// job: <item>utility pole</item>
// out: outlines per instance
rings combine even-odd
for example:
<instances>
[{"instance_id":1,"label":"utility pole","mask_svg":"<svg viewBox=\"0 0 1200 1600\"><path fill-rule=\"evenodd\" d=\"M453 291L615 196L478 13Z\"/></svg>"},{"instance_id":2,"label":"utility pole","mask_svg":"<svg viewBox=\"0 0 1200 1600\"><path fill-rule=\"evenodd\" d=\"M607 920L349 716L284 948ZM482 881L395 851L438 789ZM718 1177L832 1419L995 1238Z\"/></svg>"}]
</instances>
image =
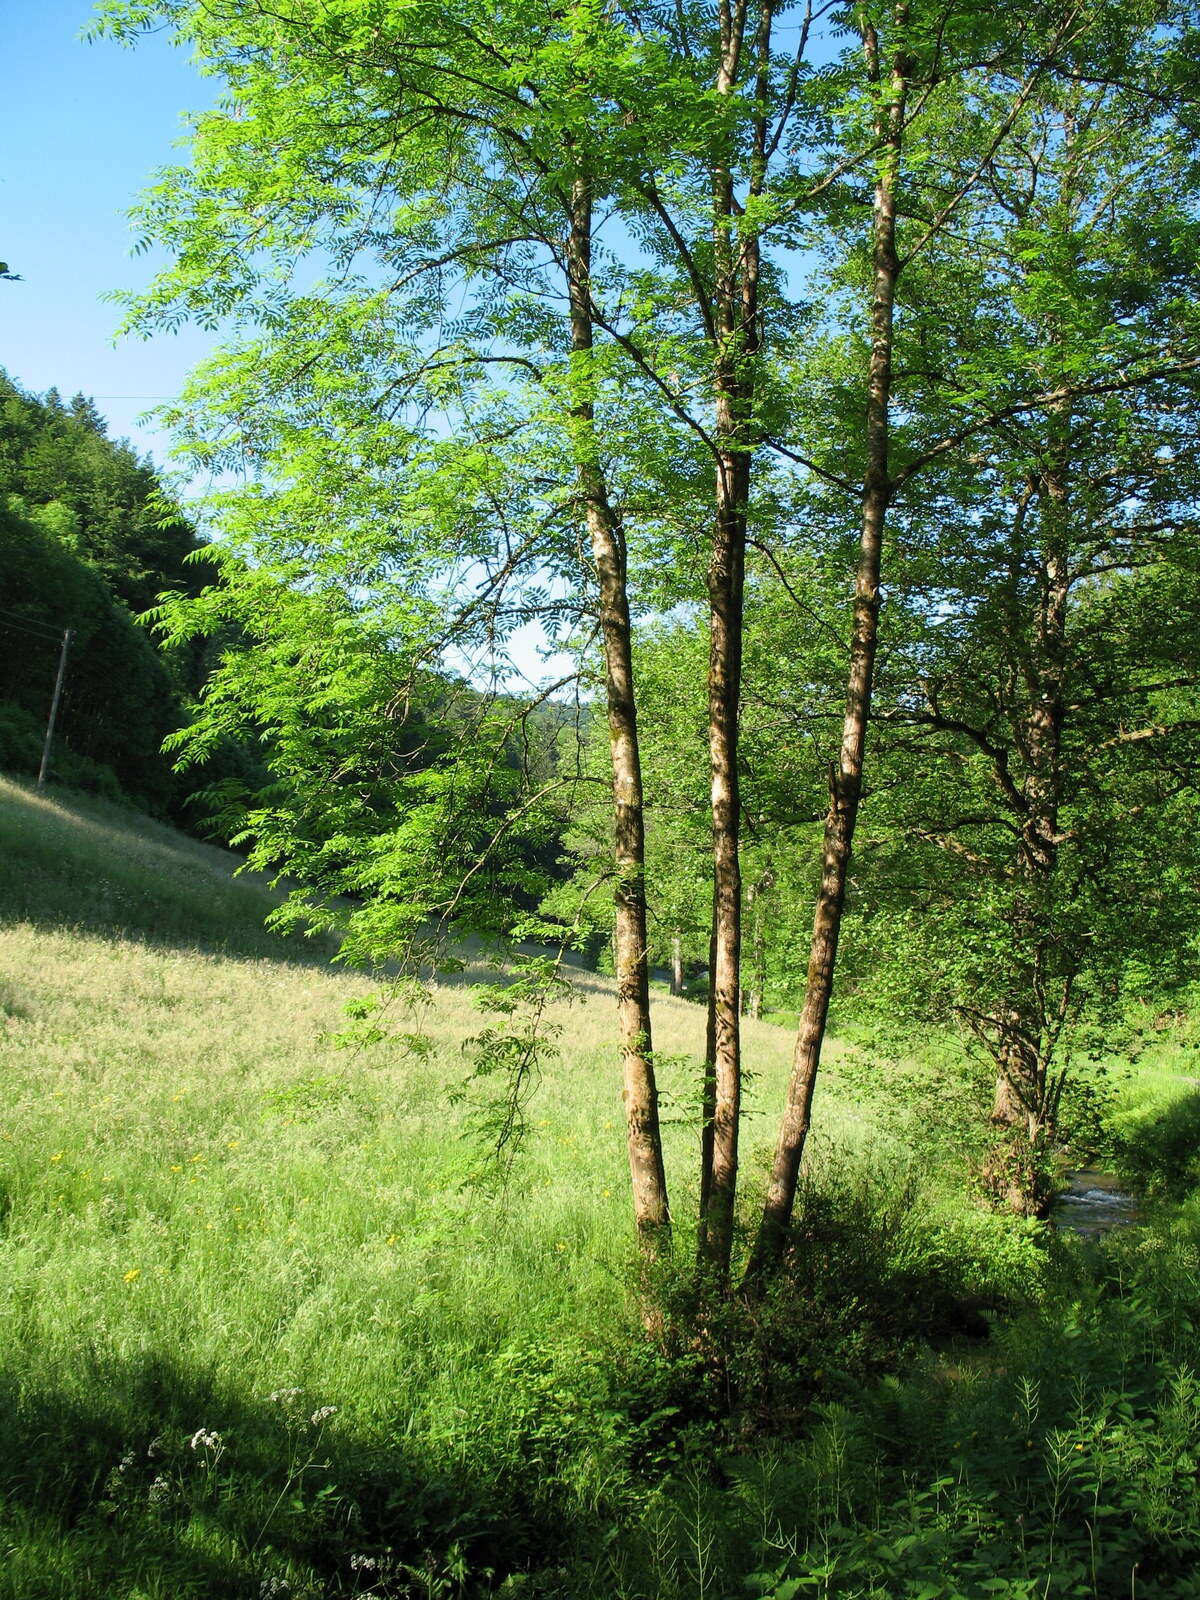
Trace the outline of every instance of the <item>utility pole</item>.
<instances>
[{"instance_id":1,"label":"utility pole","mask_svg":"<svg viewBox=\"0 0 1200 1600\"><path fill-rule=\"evenodd\" d=\"M48 768L51 747L65 673L68 648L73 632L69 628L64 631L57 673L45 736L42 757L37 782L38 791L44 788Z\"/></svg>"}]
</instances>

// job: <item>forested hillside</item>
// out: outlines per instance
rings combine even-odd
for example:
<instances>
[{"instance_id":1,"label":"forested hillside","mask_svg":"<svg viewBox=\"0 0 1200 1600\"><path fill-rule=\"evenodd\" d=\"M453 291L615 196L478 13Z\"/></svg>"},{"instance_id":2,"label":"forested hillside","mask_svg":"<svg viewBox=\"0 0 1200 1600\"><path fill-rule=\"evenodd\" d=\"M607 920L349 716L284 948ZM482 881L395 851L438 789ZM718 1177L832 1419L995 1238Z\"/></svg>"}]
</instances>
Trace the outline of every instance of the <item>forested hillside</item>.
<instances>
[{"instance_id":1,"label":"forested hillside","mask_svg":"<svg viewBox=\"0 0 1200 1600\"><path fill-rule=\"evenodd\" d=\"M5 645L0 655L0 764L10 770L36 773L65 629L71 631L52 771L70 783L113 791L118 788L160 811L177 807L181 794L161 750L162 739L185 719L184 703L198 688L196 659L164 655L135 621L166 591L195 594L214 574L186 559L200 547L192 526L165 499L157 473L125 444L111 440L95 407L80 394L66 405L54 390L39 399L0 372L0 625Z\"/></svg>"}]
</instances>

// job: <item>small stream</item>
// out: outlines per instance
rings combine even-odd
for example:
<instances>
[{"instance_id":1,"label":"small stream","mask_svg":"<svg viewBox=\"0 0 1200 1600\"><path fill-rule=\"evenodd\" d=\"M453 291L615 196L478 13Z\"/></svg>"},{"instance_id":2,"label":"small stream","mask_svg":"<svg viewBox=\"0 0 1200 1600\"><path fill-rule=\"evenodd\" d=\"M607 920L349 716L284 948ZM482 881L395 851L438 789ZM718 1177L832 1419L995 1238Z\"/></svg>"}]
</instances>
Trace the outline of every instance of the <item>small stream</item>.
<instances>
[{"instance_id":1,"label":"small stream","mask_svg":"<svg viewBox=\"0 0 1200 1600\"><path fill-rule=\"evenodd\" d=\"M1058 1196L1050 1210L1049 1219L1057 1228L1074 1232L1084 1239L1094 1239L1116 1228L1130 1225L1139 1221L1139 1207L1136 1198L1121 1188L1120 1180L1110 1174L1097 1169L1088 1168L1068 1172L1068 1188Z\"/></svg>"}]
</instances>

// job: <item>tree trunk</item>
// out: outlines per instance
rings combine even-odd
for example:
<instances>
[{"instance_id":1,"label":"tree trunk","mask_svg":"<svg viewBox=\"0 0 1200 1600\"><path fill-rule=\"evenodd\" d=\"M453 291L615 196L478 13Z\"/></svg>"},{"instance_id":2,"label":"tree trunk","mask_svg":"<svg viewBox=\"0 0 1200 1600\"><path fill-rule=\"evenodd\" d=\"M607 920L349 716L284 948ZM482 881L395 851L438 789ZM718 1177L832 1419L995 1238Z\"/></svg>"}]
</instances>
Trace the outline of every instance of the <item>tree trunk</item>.
<instances>
[{"instance_id":1,"label":"tree trunk","mask_svg":"<svg viewBox=\"0 0 1200 1600\"><path fill-rule=\"evenodd\" d=\"M741 1086L741 900L738 738L742 668L743 603L756 364L760 346L759 305L760 243L735 195L730 158L730 124L718 127L712 170L714 386L716 434L716 506L713 543L707 577L710 611L709 717L714 882L713 959L710 970L709 1027L712 1087L711 1137L706 1125L701 1180L700 1253L723 1282L729 1270L736 1197ZM766 171L768 82L774 6L771 0L761 0L756 41L756 92L748 189L751 200L761 194ZM715 92L725 115L738 79L747 16L747 6L718 0L721 57Z\"/></svg>"},{"instance_id":2,"label":"tree trunk","mask_svg":"<svg viewBox=\"0 0 1200 1600\"><path fill-rule=\"evenodd\" d=\"M638 739L624 545L619 522L610 504L595 431L590 362L593 340L590 282L592 195L587 178L579 173L572 186L567 262L575 388L571 412L577 476L598 581L614 802L614 856L616 868L614 948L628 1146L636 1226L642 1239L651 1247L670 1225L653 1060L649 998L643 793Z\"/></svg>"},{"instance_id":3,"label":"tree trunk","mask_svg":"<svg viewBox=\"0 0 1200 1600\"><path fill-rule=\"evenodd\" d=\"M716 962L716 946L718 923L716 895L714 890L709 942L705 1061L701 1100L701 1147L697 1249L700 1262L706 1259L709 1241L704 1224L708 1211L712 1187L716 1090L715 1066L716 1052L716 1014L713 997L713 978Z\"/></svg>"},{"instance_id":4,"label":"tree trunk","mask_svg":"<svg viewBox=\"0 0 1200 1600\"><path fill-rule=\"evenodd\" d=\"M1050 1108L1045 1104L1050 1051L1034 1042L1049 1040L1048 1018L1040 1014L1044 957L1043 912L1058 862L1062 740L1065 715L1065 676L1067 613L1070 592L1068 474L1070 413L1065 401L1049 413L1052 431L1040 484L1042 530L1038 606L1025 674L1029 705L1021 734L1028 771L1023 787L1025 806L1017 848L1017 874L1021 889L1015 906L1013 933L1025 952L1010 1020L1012 1039L1001 1050L992 1120L999 1125L1022 1129L1032 1143L1052 1132Z\"/></svg>"},{"instance_id":5,"label":"tree trunk","mask_svg":"<svg viewBox=\"0 0 1200 1600\"><path fill-rule=\"evenodd\" d=\"M858 812L877 643L882 542L891 489L888 439L895 293L900 267L896 250L896 210L907 84L907 63L896 53L886 89L882 86L877 33L865 25L864 42L869 74L880 96L875 128L882 146L873 199L873 292L861 536L855 587L851 657L839 763L830 773L830 801L823 835L822 870L807 971L806 992L794 1049L793 1066L770 1183L750 1269L753 1278L768 1270L780 1257L792 1213L830 1001L854 831ZM907 20L907 4L902 0L893 10L897 35L902 37Z\"/></svg>"},{"instance_id":6,"label":"tree trunk","mask_svg":"<svg viewBox=\"0 0 1200 1600\"><path fill-rule=\"evenodd\" d=\"M748 898L752 917L752 985L749 995L748 1012L752 1019L760 1020L763 1014L766 977L766 960L765 927L762 905L762 894L773 885L773 876L769 870L752 889Z\"/></svg>"},{"instance_id":7,"label":"tree trunk","mask_svg":"<svg viewBox=\"0 0 1200 1600\"><path fill-rule=\"evenodd\" d=\"M681 997L684 992L684 970L681 935L677 932L672 935L671 948L670 981L670 994L675 997Z\"/></svg>"},{"instance_id":8,"label":"tree trunk","mask_svg":"<svg viewBox=\"0 0 1200 1600\"><path fill-rule=\"evenodd\" d=\"M745 532L744 457L727 457L718 466L718 510L709 580L711 632L709 679L709 713L714 886L713 963L709 999L712 1041L713 1095L711 1180L701 1227L706 1255L720 1274L728 1270L736 1192L741 1079L740 1046L741 884L739 853L740 800L737 749L741 672Z\"/></svg>"}]
</instances>

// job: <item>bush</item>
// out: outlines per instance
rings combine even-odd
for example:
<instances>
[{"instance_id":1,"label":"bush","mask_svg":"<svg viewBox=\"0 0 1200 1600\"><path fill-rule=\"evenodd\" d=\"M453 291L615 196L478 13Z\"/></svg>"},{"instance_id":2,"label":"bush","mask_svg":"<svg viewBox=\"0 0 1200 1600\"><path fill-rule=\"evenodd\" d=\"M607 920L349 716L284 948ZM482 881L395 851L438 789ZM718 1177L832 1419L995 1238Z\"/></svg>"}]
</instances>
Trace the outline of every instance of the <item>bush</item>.
<instances>
[{"instance_id":1,"label":"bush","mask_svg":"<svg viewBox=\"0 0 1200 1600\"><path fill-rule=\"evenodd\" d=\"M1200 1187L1200 1091L1190 1090L1140 1106L1111 1125L1112 1156L1120 1172L1143 1194L1180 1201Z\"/></svg>"},{"instance_id":2,"label":"bush","mask_svg":"<svg viewBox=\"0 0 1200 1600\"><path fill-rule=\"evenodd\" d=\"M666 1310L662 1348L674 1361L685 1363L690 1403L681 1410L692 1428L720 1426L735 1440L792 1438L810 1425L815 1407L853 1397L885 1374L907 1370L930 1342L988 1336L987 1312L1030 1304L1045 1292L1051 1269L1052 1237L1043 1225L955 1201L953 1207L923 1187L913 1170L879 1157L835 1151L802 1180L782 1270L751 1296L707 1291L691 1272L658 1290Z\"/></svg>"}]
</instances>

